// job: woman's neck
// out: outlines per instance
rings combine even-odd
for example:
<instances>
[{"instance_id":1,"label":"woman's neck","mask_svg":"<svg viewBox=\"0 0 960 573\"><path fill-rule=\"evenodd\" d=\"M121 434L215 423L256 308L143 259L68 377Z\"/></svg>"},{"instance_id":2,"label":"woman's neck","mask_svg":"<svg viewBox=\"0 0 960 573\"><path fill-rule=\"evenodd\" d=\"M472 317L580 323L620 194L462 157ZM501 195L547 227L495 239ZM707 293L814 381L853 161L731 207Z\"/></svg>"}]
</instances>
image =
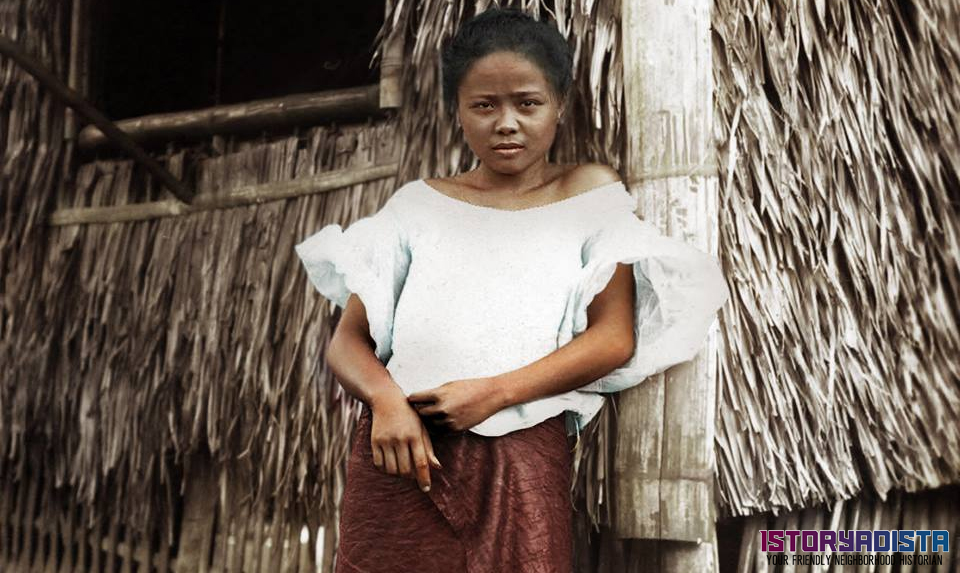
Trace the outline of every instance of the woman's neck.
<instances>
[{"instance_id":1,"label":"woman's neck","mask_svg":"<svg viewBox=\"0 0 960 573\"><path fill-rule=\"evenodd\" d=\"M545 158L529 166L530 167L519 173L504 173L495 171L482 164L475 170L469 184L479 190L493 190L500 191L509 190L515 193L520 194L543 187L556 179L561 175L563 170L561 166L548 163Z\"/></svg>"}]
</instances>

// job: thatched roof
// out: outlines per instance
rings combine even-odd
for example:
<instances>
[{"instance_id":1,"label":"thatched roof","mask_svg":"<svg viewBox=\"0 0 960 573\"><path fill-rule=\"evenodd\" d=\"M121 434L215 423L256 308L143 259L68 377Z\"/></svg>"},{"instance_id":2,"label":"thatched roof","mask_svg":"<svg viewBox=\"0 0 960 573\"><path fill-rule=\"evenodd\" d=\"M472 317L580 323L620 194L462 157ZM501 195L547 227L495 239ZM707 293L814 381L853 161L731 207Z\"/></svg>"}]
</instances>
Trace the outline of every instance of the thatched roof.
<instances>
[{"instance_id":1,"label":"thatched roof","mask_svg":"<svg viewBox=\"0 0 960 573\"><path fill-rule=\"evenodd\" d=\"M717 115L722 140L720 225L722 261L734 295L723 316L726 351L722 364L717 439L718 477L723 508L734 515L781 508L794 509L873 490L882 496L895 487L912 491L960 481L960 310L958 306L960 245L960 132L960 1L849 3L717 0L713 17Z\"/></svg>"}]
</instances>

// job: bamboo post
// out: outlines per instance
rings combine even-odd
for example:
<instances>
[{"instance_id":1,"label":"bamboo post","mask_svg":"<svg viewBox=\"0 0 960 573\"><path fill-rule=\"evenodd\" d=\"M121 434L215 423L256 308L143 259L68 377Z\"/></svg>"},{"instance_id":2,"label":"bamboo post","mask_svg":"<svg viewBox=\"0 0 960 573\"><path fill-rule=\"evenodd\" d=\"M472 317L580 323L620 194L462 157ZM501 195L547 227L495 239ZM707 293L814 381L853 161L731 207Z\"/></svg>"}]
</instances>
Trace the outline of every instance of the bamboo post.
<instances>
[{"instance_id":1,"label":"bamboo post","mask_svg":"<svg viewBox=\"0 0 960 573\"><path fill-rule=\"evenodd\" d=\"M236 519L231 519L225 526L229 530L224 540L224 545L223 549L224 553L222 559L223 567L223 571L230 573L237 571L235 564L236 547L238 543L237 534L238 525Z\"/></svg>"},{"instance_id":2,"label":"bamboo post","mask_svg":"<svg viewBox=\"0 0 960 573\"><path fill-rule=\"evenodd\" d=\"M24 519L23 515L26 497L24 480L21 478L17 483L14 494L16 499L13 513L11 515L11 526L12 530L10 538L10 551L8 556L7 563L12 565L18 561L22 550L22 523Z\"/></svg>"},{"instance_id":3,"label":"bamboo post","mask_svg":"<svg viewBox=\"0 0 960 573\"><path fill-rule=\"evenodd\" d=\"M403 64L404 34L402 29L396 26L389 26L390 34L383 45L383 51L380 64L380 79L379 102L380 108L399 108L402 102L401 72ZM395 0L386 0L385 5L385 17L389 18L396 4Z\"/></svg>"},{"instance_id":4,"label":"bamboo post","mask_svg":"<svg viewBox=\"0 0 960 573\"><path fill-rule=\"evenodd\" d=\"M159 573L170 573L171 569L170 557L171 543L168 522L173 519L172 515L164 513L159 524L161 535L158 550L158 558L156 568Z\"/></svg>"},{"instance_id":5,"label":"bamboo post","mask_svg":"<svg viewBox=\"0 0 960 573\"><path fill-rule=\"evenodd\" d=\"M192 456L187 475L187 489L184 501L184 512L180 535L179 550L175 564L175 573L206 573L208 565L211 531L213 526L217 501L216 480L211 456L199 454Z\"/></svg>"},{"instance_id":6,"label":"bamboo post","mask_svg":"<svg viewBox=\"0 0 960 573\"><path fill-rule=\"evenodd\" d=\"M695 243L699 248L714 251L718 183L712 139L712 68L710 22L711 3L692 0L664 2L624 0L622 4L622 37L627 145L626 177L629 190L641 199L641 216L670 235ZM619 417L614 474L614 530L620 538L655 539L661 571L716 571L713 486L714 472L713 448L716 387L715 335L711 335L705 350L693 359L618 395Z\"/></svg>"},{"instance_id":7,"label":"bamboo post","mask_svg":"<svg viewBox=\"0 0 960 573\"><path fill-rule=\"evenodd\" d=\"M84 529L85 533L84 538L85 545L92 550L91 571L100 571L102 555L101 546L102 522L102 513L98 511L95 505L93 507L85 506L84 524L88 523L92 511L93 527L88 531L85 524ZM105 507L105 503L100 503L101 507Z\"/></svg>"},{"instance_id":8,"label":"bamboo post","mask_svg":"<svg viewBox=\"0 0 960 573\"><path fill-rule=\"evenodd\" d=\"M233 520L234 532L233 537L235 544L232 551L233 558L229 561L228 570L232 573L237 572L241 572L245 570L245 549L247 545L247 524L249 520L249 511L246 504L242 504L239 510L237 519Z\"/></svg>"},{"instance_id":9,"label":"bamboo post","mask_svg":"<svg viewBox=\"0 0 960 573\"><path fill-rule=\"evenodd\" d=\"M89 31L89 0L73 0L71 10L69 67L67 85L86 99L89 99L89 54L90 50ZM78 119L74 111L68 107L65 114L64 133L65 139L72 140L76 138L78 131Z\"/></svg>"},{"instance_id":10,"label":"bamboo post","mask_svg":"<svg viewBox=\"0 0 960 573\"><path fill-rule=\"evenodd\" d=\"M36 481L31 474L27 474L23 479L27 481L27 493L24 505L26 511L23 515L21 532L23 537L22 551L20 555L20 567L24 570L28 570L32 565L33 543L37 506L37 496L38 486ZM21 485L21 493L23 490L23 485Z\"/></svg>"},{"instance_id":11,"label":"bamboo post","mask_svg":"<svg viewBox=\"0 0 960 573\"><path fill-rule=\"evenodd\" d=\"M294 540L292 531L296 529L294 524L288 519L282 523L279 531L282 549L282 554L279 561L279 570L288 573L295 573L298 562L298 551L299 539Z\"/></svg>"},{"instance_id":12,"label":"bamboo post","mask_svg":"<svg viewBox=\"0 0 960 573\"><path fill-rule=\"evenodd\" d=\"M321 532L323 536L322 569L322 573L332 573L336 564L336 555L338 543L338 533L339 511L337 511L333 520L324 527Z\"/></svg>"},{"instance_id":13,"label":"bamboo post","mask_svg":"<svg viewBox=\"0 0 960 573\"><path fill-rule=\"evenodd\" d=\"M60 528L63 533L63 538L64 554L57 570L60 573L71 573L74 569L76 551L75 547L76 541L74 534L77 512L77 507L73 502L73 500L68 498L64 515L57 518L61 520Z\"/></svg>"},{"instance_id":14,"label":"bamboo post","mask_svg":"<svg viewBox=\"0 0 960 573\"><path fill-rule=\"evenodd\" d=\"M252 573L261 573L262 569L262 557L264 541L264 528L265 530L263 502L258 502L254 514L254 531L251 557L249 561L250 565L249 570Z\"/></svg>"},{"instance_id":15,"label":"bamboo post","mask_svg":"<svg viewBox=\"0 0 960 573\"><path fill-rule=\"evenodd\" d=\"M43 573L56 573L57 555L57 548L60 532L59 508L52 477L45 480L43 509L40 515L40 522L44 525L38 536L39 541L38 554L36 562L44 564Z\"/></svg>"},{"instance_id":16,"label":"bamboo post","mask_svg":"<svg viewBox=\"0 0 960 573\"><path fill-rule=\"evenodd\" d=\"M315 557L316 551L316 530L307 527L307 540L304 542L301 537L297 537L300 542L299 547L299 566L298 568L300 573L316 573Z\"/></svg>"},{"instance_id":17,"label":"bamboo post","mask_svg":"<svg viewBox=\"0 0 960 573\"><path fill-rule=\"evenodd\" d=\"M269 537L271 545L271 551L269 557L269 571L282 571L282 556L285 551L285 541L286 537L285 524L279 509L275 508L271 520ZM280 502L275 502L278 506Z\"/></svg>"},{"instance_id":18,"label":"bamboo post","mask_svg":"<svg viewBox=\"0 0 960 573\"><path fill-rule=\"evenodd\" d=\"M218 515L215 540L213 548L213 561L212 570L217 572L224 571L228 571L227 564L228 560L228 556L231 550L232 532L232 523L227 506L228 497L221 495L217 510ZM221 473L221 488L225 487L224 483L225 477Z\"/></svg>"},{"instance_id":19,"label":"bamboo post","mask_svg":"<svg viewBox=\"0 0 960 573\"><path fill-rule=\"evenodd\" d=\"M4 479L2 500L0 498L0 566L9 563L10 559L10 543L8 539L10 535L10 523L12 491L12 479Z\"/></svg>"},{"instance_id":20,"label":"bamboo post","mask_svg":"<svg viewBox=\"0 0 960 573\"><path fill-rule=\"evenodd\" d=\"M102 549L106 551L106 570L112 572L116 570L116 564L118 555L117 548L119 540L119 517L114 513L110 518L108 533L108 538L104 540Z\"/></svg>"},{"instance_id":21,"label":"bamboo post","mask_svg":"<svg viewBox=\"0 0 960 573\"><path fill-rule=\"evenodd\" d=\"M136 535L134 530L130 524L124 524L124 538L120 545L119 550L122 556L121 573L133 573L134 560L135 560L136 547L135 543Z\"/></svg>"}]
</instances>

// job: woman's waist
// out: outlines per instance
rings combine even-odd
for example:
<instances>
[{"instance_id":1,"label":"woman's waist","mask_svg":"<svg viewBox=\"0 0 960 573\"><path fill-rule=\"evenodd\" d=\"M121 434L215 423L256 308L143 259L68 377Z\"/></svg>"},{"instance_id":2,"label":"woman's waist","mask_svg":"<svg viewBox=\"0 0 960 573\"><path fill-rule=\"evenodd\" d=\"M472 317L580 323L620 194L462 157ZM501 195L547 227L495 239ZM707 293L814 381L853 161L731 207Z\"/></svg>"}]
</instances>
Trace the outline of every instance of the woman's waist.
<instances>
[{"instance_id":1,"label":"woman's waist","mask_svg":"<svg viewBox=\"0 0 960 573\"><path fill-rule=\"evenodd\" d=\"M433 388L453 380L494 376L515 370L536 361L557 349L555 337L512 341L501 338L482 340L453 337L441 337L422 340L395 340L387 367L398 384L411 392Z\"/></svg>"}]
</instances>

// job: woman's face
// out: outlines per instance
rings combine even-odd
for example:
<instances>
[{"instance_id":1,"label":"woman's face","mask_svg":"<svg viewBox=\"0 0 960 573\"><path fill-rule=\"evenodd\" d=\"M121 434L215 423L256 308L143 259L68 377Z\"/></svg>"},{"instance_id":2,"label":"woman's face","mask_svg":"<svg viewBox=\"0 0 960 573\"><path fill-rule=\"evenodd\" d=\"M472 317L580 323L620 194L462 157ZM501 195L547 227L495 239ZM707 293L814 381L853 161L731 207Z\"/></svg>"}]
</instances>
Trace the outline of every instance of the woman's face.
<instances>
[{"instance_id":1,"label":"woman's face","mask_svg":"<svg viewBox=\"0 0 960 573\"><path fill-rule=\"evenodd\" d=\"M489 54L475 61L462 79L458 89L457 112L468 145L486 167L502 174L518 174L539 161L544 161L555 137L559 114L562 108L549 82L540 68L529 59L514 52L502 51Z\"/></svg>"}]
</instances>

